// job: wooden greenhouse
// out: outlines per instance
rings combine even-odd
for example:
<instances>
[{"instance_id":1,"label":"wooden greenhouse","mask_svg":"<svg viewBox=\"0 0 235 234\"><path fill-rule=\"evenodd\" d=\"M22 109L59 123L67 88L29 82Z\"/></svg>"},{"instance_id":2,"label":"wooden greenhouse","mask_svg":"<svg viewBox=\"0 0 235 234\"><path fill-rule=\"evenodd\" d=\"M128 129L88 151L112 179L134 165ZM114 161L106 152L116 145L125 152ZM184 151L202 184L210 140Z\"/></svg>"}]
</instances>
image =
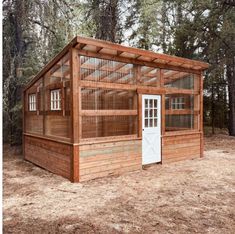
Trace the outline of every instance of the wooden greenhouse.
<instances>
[{"instance_id":1,"label":"wooden greenhouse","mask_svg":"<svg viewBox=\"0 0 235 234\"><path fill-rule=\"evenodd\" d=\"M30 161L52 172L67 178L73 182L77 182L110 175L141 169L143 165L154 163L165 163L197 158L203 155L203 71L208 68L208 63L157 53L85 37L77 36L51 61L30 81L23 93L24 106L23 143L25 159Z\"/></svg>"}]
</instances>

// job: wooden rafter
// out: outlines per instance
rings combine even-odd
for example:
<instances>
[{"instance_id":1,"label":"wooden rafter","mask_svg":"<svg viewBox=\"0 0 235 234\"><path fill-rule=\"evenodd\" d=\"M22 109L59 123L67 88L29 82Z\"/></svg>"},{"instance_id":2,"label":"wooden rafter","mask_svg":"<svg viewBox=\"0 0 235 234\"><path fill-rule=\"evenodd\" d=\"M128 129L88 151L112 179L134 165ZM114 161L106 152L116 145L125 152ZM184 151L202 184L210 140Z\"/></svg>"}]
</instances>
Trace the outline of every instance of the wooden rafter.
<instances>
[{"instance_id":1,"label":"wooden rafter","mask_svg":"<svg viewBox=\"0 0 235 234\"><path fill-rule=\"evenodd\" d=\"M116 51L117 55L101 53L103 55L99 58L109 59L111 58L113 60L126 63L138 64L144 66L149 66L158 67L164 69L168 69L189 72L196 74L200 74L200 72L208 68L208 64L204 62L173 56L167 55L139 49L116 44L110 42L98 40L96 39L88 38L77 36L56 56L29 82L25 89L28 88L42 76L44 76L46 72L50 69L68 52L70 48L74 47L79 49L78 52L81 55L91 56L96 57L101 54L95 51L86 51L86 45L97 48L102 48L114 51ZM133 59L133 55L147 57L151 60L147 61L143 61L139 58L140 59ZM129 57L125 57L119 56L125 52L131 56Z\"/></svg>"},{"instance_id":2,"label":"wooden rafter","mask_svg":"<svg viewBox=\"0 0 235 234\"><path fill-rule=\"evenodd\" d=\"M77 40L80 43L86 43L90 45L103 47L109 49L120 51L123 51L132 54L140 55L146 57L148 57L154 59L160 59L167 62L169 61L179 63L181 62L187 64L194 66L201 66L202 70L204 68L208 68L208 64L205 63L200 61L192 60L175 56L165 55L167 54L161 54L150 51L139 49L131 47L124 46L119 44L115 44L107 41L97 40L98 39L79 37L78 35Z\"/></svg>"},{"instance_id":3,"label":"wooden rafter","mask_svg":"<svg viewBox=\"0 0 235 234\"><path fill-rule=\"evenodd\" d=\"M108 63L108 60L101 60L95 69L91 69L87 70L84 74L82 74L83 79L84 79L94 73L94 72L99 70Z\"/></svg>"}]
</instances>

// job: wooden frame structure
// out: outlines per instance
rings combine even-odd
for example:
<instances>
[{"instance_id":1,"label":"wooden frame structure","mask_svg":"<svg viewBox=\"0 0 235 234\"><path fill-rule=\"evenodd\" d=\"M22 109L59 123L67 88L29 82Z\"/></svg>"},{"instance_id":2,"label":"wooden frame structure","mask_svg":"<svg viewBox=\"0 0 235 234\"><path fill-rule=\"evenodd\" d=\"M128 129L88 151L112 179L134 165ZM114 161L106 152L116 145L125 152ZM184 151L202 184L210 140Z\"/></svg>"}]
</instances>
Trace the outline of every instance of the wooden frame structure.
<instances>
[{"instance_id":1,"label":"wooden frame structure","mask_svg":"<svg viewBox=\"0 0 235 234\"><path fill-rule=\"evenodd\" d=\"M30 81L23 93L23 140L24 158L52 172L67 178L73 182L83 181L99 177L135 170L142 168L142 94L161 95L161 162L164 163L187 159L197 158L203 155L203 71L208 68L208 63L172 56L124 46L104 41L77 36ZM32 111L28 108L31 104L29 98L31 94L36 94L36 110Z\"/></svg>"}]
</instances>

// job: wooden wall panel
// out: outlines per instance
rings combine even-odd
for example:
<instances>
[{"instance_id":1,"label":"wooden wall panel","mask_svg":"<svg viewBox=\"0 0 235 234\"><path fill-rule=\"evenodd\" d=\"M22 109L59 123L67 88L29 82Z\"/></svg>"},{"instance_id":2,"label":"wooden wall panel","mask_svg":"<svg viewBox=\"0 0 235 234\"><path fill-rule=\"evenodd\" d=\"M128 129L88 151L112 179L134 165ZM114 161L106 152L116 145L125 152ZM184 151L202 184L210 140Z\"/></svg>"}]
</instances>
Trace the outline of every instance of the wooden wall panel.
<instances>
[{"instance_id":1,"label":"wooden wall panel","mask_svg":"<svg viewBox=\"0 0 235 234\"><path fill-rule=\"evenodd\" d=\"M200 156L200 133L191 133L193 134L189 134L174 136L166 136L168 135L163 136L162 141L162 162L165 163L178 161L188 159L199 158Z\"/></svg>"},{"instance_id":2,"label":"wooden wall panel","mask_svg":"<svg viewBox=\"0 0 235 234\"><path fill-rule=\"evenodd\" d=\"M26 114L25 117L25 131L28 133L30 133L43 134L43 116L41 115Z\"/></svg>"},{"instance_id":3,"label":"wooden wall panel","mask_svg":"<svg viewBox=\"0 0 235 234\"><path fill-rule=\"evenodd\" d=\"M141 157L142 151L141 144L142 144L141 140L132 140L130 141L123 141L111 143L98 143L90 145L81 145L79 148L79 152L80 156L79 161L80 181L83 181L105 176L112 175L116 175L120 174L124 172L138 170L142 168L142 155Z\"/></svg>"},{"instance_id":4,"label":"wooden wall panel","mask_svg":"<svg viewBox=\"0 0 235 234\"><path fill-rule=\"evenodd\" d=\"M70 170L71 166L70 162L72 153L72 146L70 145L52 141L35 137L28 136L24 136L25 150L25 159L49 171L62 176L66 178L70 179Z\"/></svg>"},{"instance_id":5,"label":"wooden wall panel","mask_svg":"<svg viewBox=\"0 0 235 234\"><path fill-rule=\"evenodd\" d=\"M49 136L56 136L68 138L70 137L71 127L71 120L70 116L54 115L49 115L45 117L45 134Z\"/></svg>"}]
</instances>

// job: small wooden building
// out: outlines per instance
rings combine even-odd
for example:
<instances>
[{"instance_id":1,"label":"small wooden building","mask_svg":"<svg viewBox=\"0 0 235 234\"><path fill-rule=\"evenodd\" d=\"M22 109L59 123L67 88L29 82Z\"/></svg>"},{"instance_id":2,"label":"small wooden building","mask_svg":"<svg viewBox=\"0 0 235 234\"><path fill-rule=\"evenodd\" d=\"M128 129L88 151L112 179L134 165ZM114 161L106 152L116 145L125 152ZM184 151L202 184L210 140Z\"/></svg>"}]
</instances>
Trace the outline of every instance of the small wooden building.
<instances>
[{"instance_id":1,"label":"small wooden building","mask_svg":"<svg viewBox=\"0 0 235 234\"><path fill-rule=\"evenodd\" d=\"M208 68L208 63L157 53L85 37L77 36L51 61L30 81L24 91L24 106L23 143L25 159L30 161L52 172L67 178L73 182L83 181L99 177L141 169L143 165L154 163L165 163L188 159L198 158L203 155L203 71Z\"/></svg>"}]
</instances>

